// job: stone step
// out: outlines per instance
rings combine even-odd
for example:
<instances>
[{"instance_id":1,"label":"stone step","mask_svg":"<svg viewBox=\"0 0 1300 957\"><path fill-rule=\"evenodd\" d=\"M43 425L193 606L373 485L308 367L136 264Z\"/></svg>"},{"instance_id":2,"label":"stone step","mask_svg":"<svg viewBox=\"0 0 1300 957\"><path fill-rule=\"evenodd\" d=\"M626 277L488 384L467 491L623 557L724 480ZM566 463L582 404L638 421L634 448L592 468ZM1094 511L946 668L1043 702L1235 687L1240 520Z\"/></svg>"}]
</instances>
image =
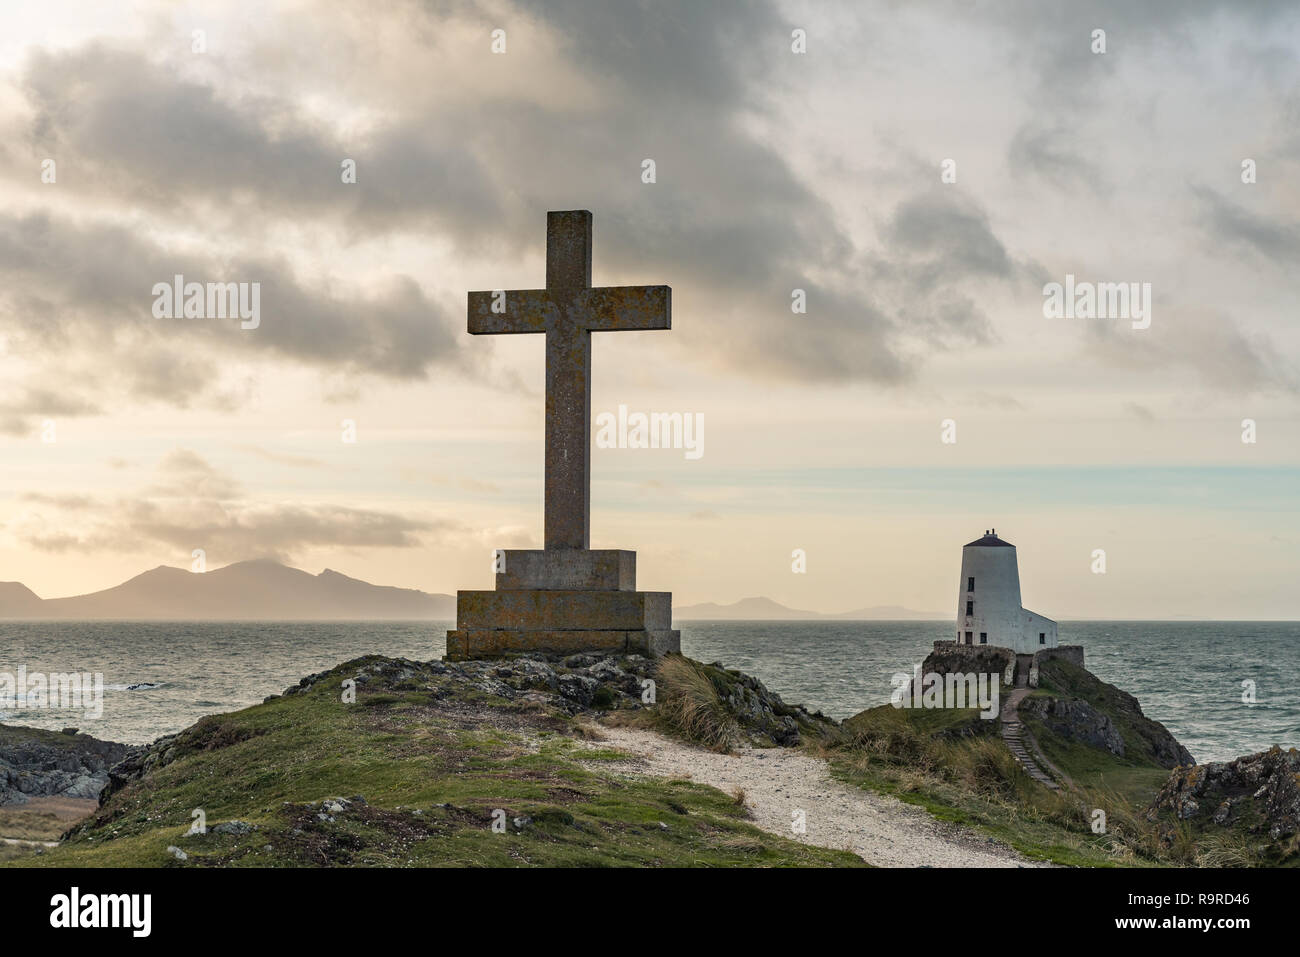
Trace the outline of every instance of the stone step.
<instances>
[{"instance_id":1,"label":"stone step","mask_svg":"<svg viewBox=\"0 0 1300 957\"><path fill-rule=\"evenodd\" d=\"M1023 738L1024 728L1014 713L1002 716L1001 737L1015 760L1033 780L1054 791L1060 791L1060 786L1039 764L1037 760L1031 753Z\"/></svg>"}]
</instances>

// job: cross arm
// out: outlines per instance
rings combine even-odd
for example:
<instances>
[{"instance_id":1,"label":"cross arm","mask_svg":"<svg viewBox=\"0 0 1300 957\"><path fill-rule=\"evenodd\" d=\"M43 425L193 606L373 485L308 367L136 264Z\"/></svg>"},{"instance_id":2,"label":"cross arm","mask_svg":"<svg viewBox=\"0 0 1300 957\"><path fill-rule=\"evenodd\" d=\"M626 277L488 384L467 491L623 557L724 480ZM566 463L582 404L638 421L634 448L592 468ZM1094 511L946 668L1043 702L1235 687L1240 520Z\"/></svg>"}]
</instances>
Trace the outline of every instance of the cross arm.
<instances>
[{"instance_id":1,"label":"cross arm","mask_svg":"<svg viewBox=\"0 0 1300 957\"><path fill-rule=\"evenodd\" d=\"M666 285L646 286L593 287L580 292L576 298L575 303L584 324L590 331L611 331L665 329L671 329L671 287Z\"/></svg>"},{"instance_id":2,"label":"cross arm","mask_svg":"<svg viewBox=\"0 0 1300 957\"><path fill-rule=\"evenodd\" d=\"M468 293L468 333L475 334L545 333L547 315L553 307L545 289L525 290L505 291L503 300L497 298L497 291L472 291ZM493 304L498 301L504 301L504 312L493 312Z\"/></svg>"}]
</instances>

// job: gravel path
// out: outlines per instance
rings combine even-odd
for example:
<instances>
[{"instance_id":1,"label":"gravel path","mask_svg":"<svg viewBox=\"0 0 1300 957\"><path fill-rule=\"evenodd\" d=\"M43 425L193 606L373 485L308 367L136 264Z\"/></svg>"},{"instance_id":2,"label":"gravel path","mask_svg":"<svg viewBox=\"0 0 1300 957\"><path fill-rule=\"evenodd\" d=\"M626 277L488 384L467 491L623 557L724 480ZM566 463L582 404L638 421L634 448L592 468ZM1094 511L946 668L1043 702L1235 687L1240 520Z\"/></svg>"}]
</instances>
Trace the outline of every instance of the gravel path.
<instances>
[{"instance_id":1,"label":"gravel path","mask_svg":"<svg viewBox=\"0 0 1300 957\"><path fill-rule=\"evenodd\" d=\"M731 793L742 788L755 825L767 831L823 847L849 850L877 866L995 867L1045 866L975 832L936 820L923 810L884 795L844 785L831 777L826 762L795 749L744 749L728 756L697 748L650 731L599 726L604 741L593 746L612 747L636 756L637 760L612 765L602 760L600 768L632 775L685 778ZM807 833L797 835L792 829L794 811L803 810Z\"/></svg>"}]
</instances>

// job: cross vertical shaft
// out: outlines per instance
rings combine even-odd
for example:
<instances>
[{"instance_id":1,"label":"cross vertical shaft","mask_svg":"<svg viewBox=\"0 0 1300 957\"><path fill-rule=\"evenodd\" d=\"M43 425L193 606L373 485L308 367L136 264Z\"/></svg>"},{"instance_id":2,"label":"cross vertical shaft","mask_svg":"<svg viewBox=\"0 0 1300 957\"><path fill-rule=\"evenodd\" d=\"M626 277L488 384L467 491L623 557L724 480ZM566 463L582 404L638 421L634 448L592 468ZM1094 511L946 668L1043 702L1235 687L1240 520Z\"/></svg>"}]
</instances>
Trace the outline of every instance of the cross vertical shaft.
<instances>
[{"instance_id":1,"label":"cross vertical shaft","mask_svg":"<svg viewBox=\"0 0 1300 957\"><path fill-rule=\"evenodd\" d=\"M544 548L549 549L587 549L589 545L590 511L590 446L587 426L591 418L591 333L586 329L566 323L546 336L546 378Z\"/></svg>"},{"instance_id":2,"label":"cross vertical shaft","mask_svg":"<svg viewBox=\"0 0 1300 957\"><path fill-rule=\"evenodd\" d=\"M588 431L591 418L591 334L578 311L580 294L590 287L592 218L588 210L549 212L547 222L547 289L555 308L548 317L546 333L546 374L544 548L549 549L588 549L590 540L590 443Z\"/></svg>"}]
</instances>

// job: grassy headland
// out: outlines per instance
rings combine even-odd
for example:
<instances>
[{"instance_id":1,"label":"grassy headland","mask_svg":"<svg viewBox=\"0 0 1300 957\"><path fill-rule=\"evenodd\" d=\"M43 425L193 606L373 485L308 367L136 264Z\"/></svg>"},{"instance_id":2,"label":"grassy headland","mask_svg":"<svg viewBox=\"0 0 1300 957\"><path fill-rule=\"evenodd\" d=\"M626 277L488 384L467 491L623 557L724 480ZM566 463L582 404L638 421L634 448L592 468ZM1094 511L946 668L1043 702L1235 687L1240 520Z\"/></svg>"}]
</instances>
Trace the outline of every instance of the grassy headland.
<instances>
[{"instance_id":1,"label":"grassy headland","mask_svg":"<svg viewBox=\"0 0 1300 957\"><path fill-rule=\"evenodd\" d=\"M746 822L746 811L729 794L685 781L628 778L601 769L622 754L585 745L584 722L544 694L501 695L511 677L498 677L489 664L466 672L443 665L371 657L345 663L290 693L241 711L209 717L154 749L135 776L114 782L101 808L74 828L62 846L12 862L37 866L789 866L862 865L855 855L818 848L766 833ZM203 835L189 835L194 809L202 809L209 831ZM357 678L356 703L343 703L345 679Z\"/></svg>"}]
</instances>

